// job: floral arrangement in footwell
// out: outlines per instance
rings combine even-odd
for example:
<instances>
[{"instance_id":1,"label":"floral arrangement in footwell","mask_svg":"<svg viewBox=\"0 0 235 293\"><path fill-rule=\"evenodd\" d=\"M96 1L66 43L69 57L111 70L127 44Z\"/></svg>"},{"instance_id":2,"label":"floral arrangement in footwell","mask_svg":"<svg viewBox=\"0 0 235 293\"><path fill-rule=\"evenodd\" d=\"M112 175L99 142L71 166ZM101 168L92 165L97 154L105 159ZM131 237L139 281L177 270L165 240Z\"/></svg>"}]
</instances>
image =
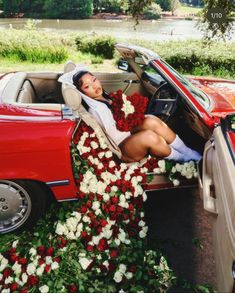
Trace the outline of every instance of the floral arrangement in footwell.
<instances>
[{"instance_id":1,"label":"floral arrangement in footwell","mask_svg":"<svg viewBox=\"0 0 235 293\"><path fill-rule=\"evenodd\" d=\"M148 180L147 172L166 173L175 185L179 184L179 178L184 177L190 179L197 176L194 162L181 164L148 158L145 163L127 164L117 163L98 130L94 131L82 122L79 127L74 137L72 150L74 176L78 187L78 194L79 200L73 204L67 204L67 208L61 210L54 216L56 220L50 232L38 231L33 234L34 241L30 241L27 237L9 244L9 249L0 252L0 292L19 292L23 293L32 292L120 292L165 292L174 278L174 274L168 266L165 258L159 251L147 250L146 239L148 229L146 225L143 204L147 197L140 185ZM45 219L44 224L46 229L47 224Z\"/></svg>"}]
</instances>

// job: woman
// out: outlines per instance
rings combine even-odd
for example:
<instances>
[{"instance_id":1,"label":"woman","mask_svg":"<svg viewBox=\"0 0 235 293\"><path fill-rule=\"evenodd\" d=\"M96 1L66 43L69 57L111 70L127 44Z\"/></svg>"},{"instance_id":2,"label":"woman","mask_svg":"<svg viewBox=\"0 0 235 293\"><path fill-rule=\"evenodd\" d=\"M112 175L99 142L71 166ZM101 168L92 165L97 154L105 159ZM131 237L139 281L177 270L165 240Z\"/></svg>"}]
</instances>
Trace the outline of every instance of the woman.
<instances>
[{"instance_id":1,"label":"woman","mask_svg":"<svg viewBox=\"0 0 235 293\"><path fill-rule=\"evenodd\" d=\"M122 154L122 160L125 162L135 162L141 160L149 153L153 156L156 156L171 160L180 161L188 161L193 160L198 161L201 157L201 155L195 151L187 147L183 142L165 123L155 116L147 115L146 116L142 124L132 129L132 132L122 132L118 130L110 108L112 102L107 93L103 89L99 80L92 74L88 71L82 70L73 75L73 83L82 94L83 99L89 107L89 112L94 115L97 120L105 129L108 134L116 143L120 147Z\"/></svg>"}]
</instances>

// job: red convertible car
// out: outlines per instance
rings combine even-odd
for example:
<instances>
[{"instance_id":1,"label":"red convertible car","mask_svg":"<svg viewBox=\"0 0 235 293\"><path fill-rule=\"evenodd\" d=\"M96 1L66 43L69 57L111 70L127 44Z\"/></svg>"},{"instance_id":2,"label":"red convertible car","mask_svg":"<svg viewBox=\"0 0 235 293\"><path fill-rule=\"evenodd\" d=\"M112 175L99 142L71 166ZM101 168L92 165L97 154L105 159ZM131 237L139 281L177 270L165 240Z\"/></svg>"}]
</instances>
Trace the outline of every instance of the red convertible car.
<instances>
[{"instance_id":1,"label":"red convertible car","mask_svg":"<svg viewBox=\"0 0 235 293\"><path fill-rule=\"evenodd\" d=\"M128 94L139 92L149 98L149 102L147 112L160 117L183 138L186 143L203 154L202 164L199 164L199 185L204 203L204 208L215 215L214 220L214 236L215 244L218 248L217 261L220 288L224 291L231 287L232 279L232 262L235 257L235 229L234 225L235 203L235 81L215 79L184 77L179 74L155 53L142 47L117 44L116 49L120 53L119 72L111 73L93 72L101 81L105 90L109 92L121 89ZM5 74L0 77L0 158L1 163L0 172L0 232L5 233L28 227L34 224L43 213L51 200L64 201L77 199L78 192L72 172L71 141L79 126L81 118L92 127L97 127L81 105L76 89L67 84L62 84L57 81L62 72L15 72ZM162 175L156 175L150 183L143 187L147 190L170 188L175 187ZM65 72L74 69L74 63L68 62L65 66ZM109 143L112 152L119 152L118 146ZM179 189L190 182L181 182ZM222 238L220 233L227 231ZM109 138L104 134L108 142Z\"/></svg>"}]
</instances>

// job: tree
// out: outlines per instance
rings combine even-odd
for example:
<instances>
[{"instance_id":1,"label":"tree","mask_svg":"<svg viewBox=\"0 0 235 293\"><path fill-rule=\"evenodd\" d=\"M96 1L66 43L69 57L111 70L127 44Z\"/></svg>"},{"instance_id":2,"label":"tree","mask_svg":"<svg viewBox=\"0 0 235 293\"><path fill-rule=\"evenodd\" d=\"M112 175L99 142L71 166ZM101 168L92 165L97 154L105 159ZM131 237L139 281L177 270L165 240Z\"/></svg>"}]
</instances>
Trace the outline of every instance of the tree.
<instances>
[{"instance_id":1,"label":"tree","mask_svg":"<svg viewBox=\"0 0 235 293\"><path fill-rule=\"evenodd\" d=\"M150 6L153 2L153 0L124 0L122 1L123 5L126 5L128 13L132 15L132 17L136 20L136 24L140 23L139 22L139 18L142 13L143 15L143 12L146 7L150 7Z\"/></svg>"},{"instance_id":2,"label":"tree","mask_svg":"<svg viewBox=\"0 0 235 293\"><path fill-rule=\"evenodd\" d=\"M46 0L44 6L45 16L51 18L62 18L66 19L83 18L89 18L92 14L93 11L92 0L62 0L64 1L58 0Z\"/></svg>"},{"instance_id":3,"label":"tree","mask_svg":"<svg viewBox=\"0 0 235 293\"><path fill-rule=\"evenodd\" d=\"M93 0L94 12L96 13L103 12L118 13L123 11L122 6L122 0Z\"/></svg>"},{"instance_id":4,"label":"tree","mask_svg":"<svg viewBox=\"0 0 235 293\"><path fill-rule=\"evenodd\" d=\"M201 17L198 24L199 28L204 32L204 38L208 40L215 38L221 38L225 40L229 36L232 31L233 27L233 23L235 19L235 4L233 0L204 0L204 6Z\"/></svg>"},{"instance_id":5,"label":"tree","mask_svg":"<svg viewBox=\"0 0 235 293\"><path fill-rule=\"evenodd\" d=\"M155 0L155 4L156 2L161 7L163 11L170 11L171 9L171 1L169 0Z\"/></svg>"},{"instance_id":6,"label":"tree","mask_svg":"<svg viewBox=\"0 0 235 293\"><path fill-rule=\"evenodd\" d=\"M179 0L170 0L170 10L172 13L173 16L175 11L175 10L180 7L180 3Z\"/></svg>"}]
</instances>

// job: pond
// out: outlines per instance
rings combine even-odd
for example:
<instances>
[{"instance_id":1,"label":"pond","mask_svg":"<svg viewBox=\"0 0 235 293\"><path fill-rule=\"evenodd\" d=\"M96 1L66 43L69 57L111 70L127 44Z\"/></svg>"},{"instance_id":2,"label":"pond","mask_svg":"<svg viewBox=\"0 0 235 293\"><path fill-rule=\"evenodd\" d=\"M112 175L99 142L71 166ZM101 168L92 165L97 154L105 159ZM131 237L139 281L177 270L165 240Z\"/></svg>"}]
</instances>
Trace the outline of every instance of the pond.
<instances>
[{"instance_id":1,"label":"pond","mask_svg":"<svg viewBox=\"0 0 235 293\"><path fill-rule=\"evenodd\" d=\"M194 38L200 39L203 35L196 26L197 21L183 20L164 20L152 21L142 20L138 26L134 30L134 21L117 19L97 19L75 20L44 19L42 20L35 20L36 26L40 29L47 31L56 31L65 32L70 31L88 33L109 34L115 37L119 37L131 39L155 40L183 39ZM27 19L0 19L0 30L8 29L12 27L18 29L23 28L27 21Z\"/></svg>"}]
</instances>

